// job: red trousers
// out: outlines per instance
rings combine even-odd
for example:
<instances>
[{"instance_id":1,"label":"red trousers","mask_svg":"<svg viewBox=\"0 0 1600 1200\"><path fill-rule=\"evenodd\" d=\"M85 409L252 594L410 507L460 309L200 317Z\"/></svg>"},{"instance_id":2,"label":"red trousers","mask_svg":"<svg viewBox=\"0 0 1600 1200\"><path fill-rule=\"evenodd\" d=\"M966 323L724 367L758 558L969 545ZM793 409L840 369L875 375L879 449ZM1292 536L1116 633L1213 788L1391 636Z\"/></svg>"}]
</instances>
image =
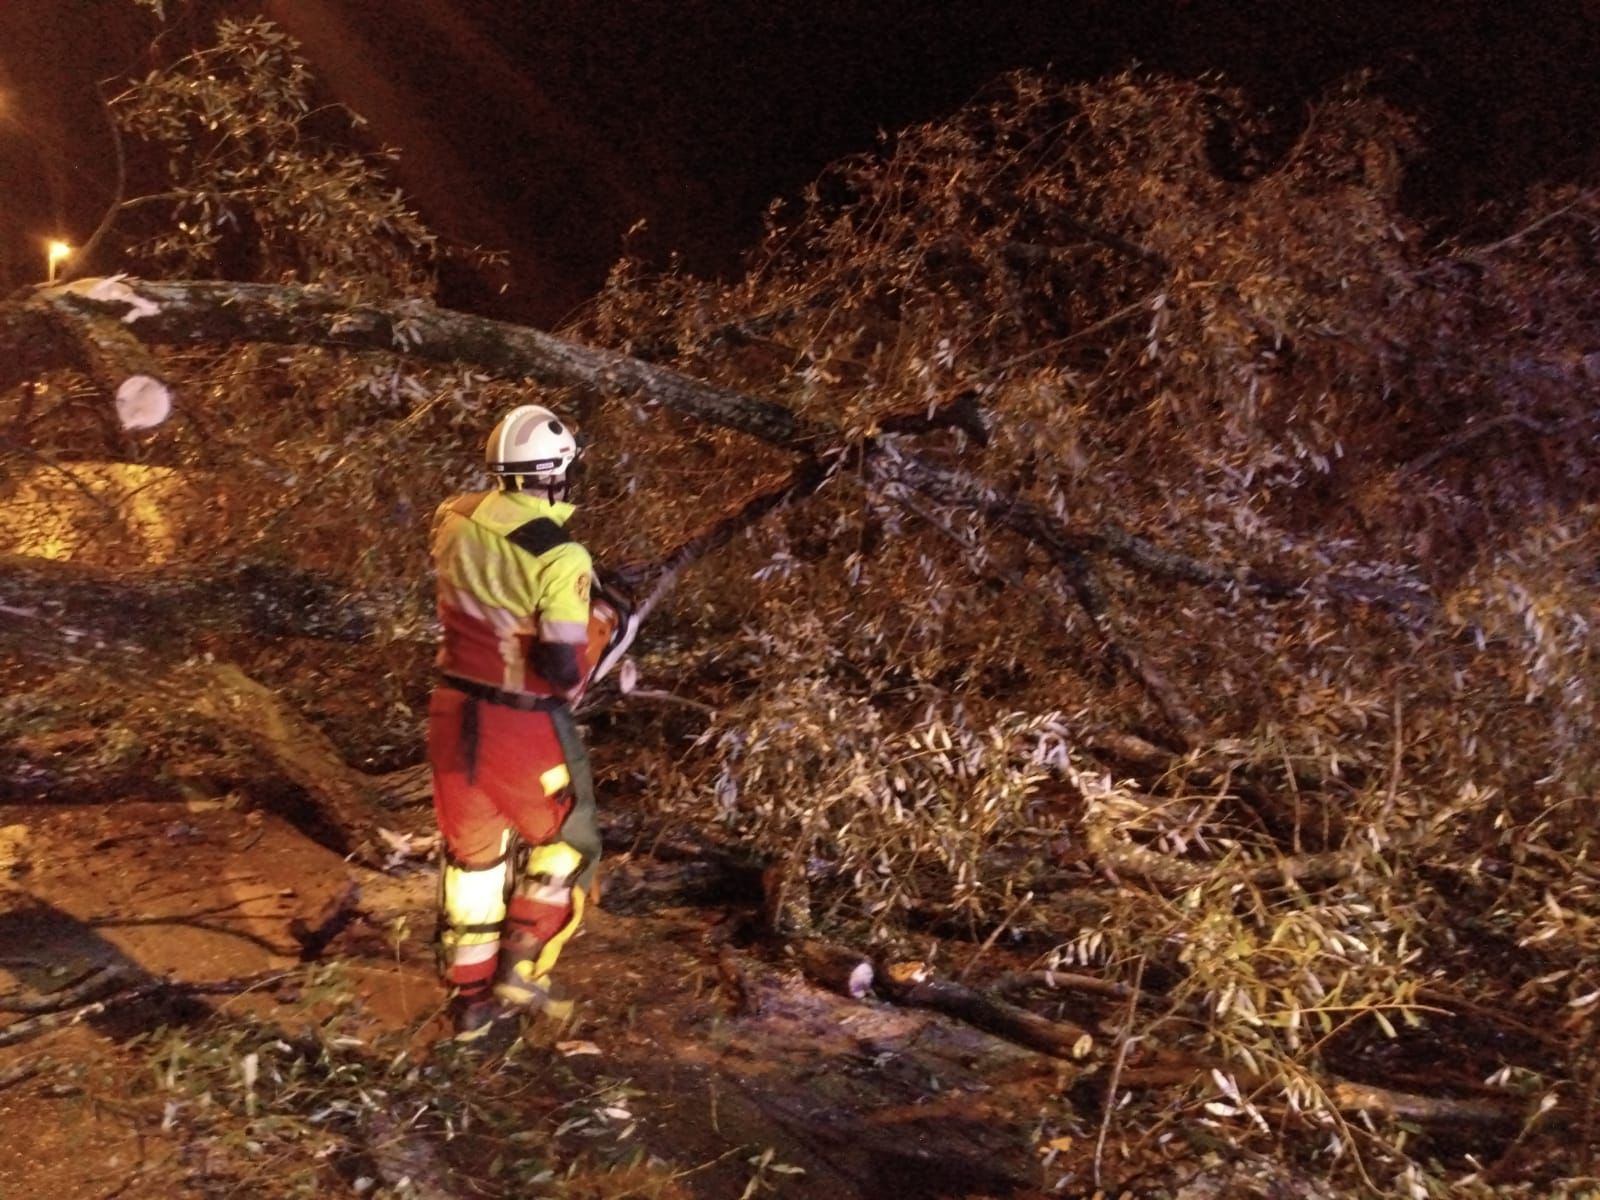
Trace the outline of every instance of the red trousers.
<instances>
[{"instance_id":1,"label":"red trousers","mask_svg":"<svg viewBox=\"0 0 1600 1200\"><path fill-rule=\"evenodd\" d=\"M565 779L565 758L549 713L523 711L474 699L446 686L434 690L429 710L428 749L433 771L434 802L439 828L451 858L465 866L489 865L502 856L505 832L512 829L531 847L557 840L573 804Z\"/></svg>"},{"instance_id":2,"label":"red trousers","mask_svg":"<svg viewBox=\"0 0 1600 1200\"><path fill-rule=\"evenodd\" d=\"M437 688L430 703L428 742L434 777L435 810L447 853L441 868L441 965L447 982L469 1002L492 992L503 1003L529 1007L548 999L549 971L582 918L585 893L600 851L586 757L568 713L527 712L475 698L448 686ZM507 861L508 835L514 830L527 850L516 862ZM566 721L567 745L564 749L557 722Z\"/></svg>"}]
</instances>

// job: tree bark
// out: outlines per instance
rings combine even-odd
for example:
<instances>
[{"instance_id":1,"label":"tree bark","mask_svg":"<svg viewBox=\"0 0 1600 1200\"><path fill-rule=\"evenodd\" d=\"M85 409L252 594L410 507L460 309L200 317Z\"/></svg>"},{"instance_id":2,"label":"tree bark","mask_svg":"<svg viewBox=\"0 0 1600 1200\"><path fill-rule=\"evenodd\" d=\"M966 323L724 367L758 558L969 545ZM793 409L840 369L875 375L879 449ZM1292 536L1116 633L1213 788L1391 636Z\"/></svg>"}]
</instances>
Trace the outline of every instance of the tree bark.
<instances>
[{"instance_id":1,"label":"tree bark","mask_svg":"<svg viewBox=\"0 0 1600 1200\"><path fill-rule=\"evenodd\" d=\"M347 766L330 739L297 715L273 693L230 664L194 664L168 677L164 686L177 692L195 712L245 741L311 798L315 811L312 833L319 842L369 867L380 870L385 856L376 832L381 820L381 790L375 779Z\"/></svg>"},{"instance_id":2,"label":"tree bark","mask_svg":"<svg viewBox=\"0 0 1600 1200\"><path fill-rule=\"evenodd\" d=\"M144 344L186 346L201 342L251 342L338 347L354 351L395 353L437 363L470 363L494 373L614 395L640 395L675 410L789 450L811 450L826 444L825 430L811 425L783 407L606 349L580 346L534 329L445 310L426 303L352 304L333 293L305 287L218 282L125 280L124 294L109 299L95 296L94 280L38 291L24 302L0 305L0 387L14 386L46 369L83 366L76 346L52 330L63 312L69 320L90 317L119 320Z\"/></svg>"},{"instance_id":3,"label":"tree bark","mask_svg":"<svg viewBox=\"0 0 1600 1200\"><path fill-rule=\"evenodd\" d=\"M1333 1079L1326 1084L1326 1096L1330 1105L1339 1112L1350 1114L1372 1114L1424 1124L1503 1126L1527 1117L1527 1106L1513 1097L1458 1098L1411 1093L1348 1080ZM1136 1090L1182 1086L1219 1071L1229 1073L1242 1091L1250 1093L1273 1086L1271 1078L1240 1072L1236 1066L1194 1059L1124 1069L1118 1083L1123 1089Z\"/></svg>"},{"instance_id":4,"label":"tree bark","mask_svg":"<svg viewBox=\"0 0 1600 1200\"><path fill-rule=\"evenodd\" d=\"M307 287L203 281L117 280L80 280L0 304L0 389L14 386L55 368L84 367L84 355L73 338L62 335L63 321L114 320L143 345L191 346L198 342L253 342L340 347L353 351L393 353L437 363L467 363L496 374L613 395L637 395L693 419L743 433L780 448L818 455L843 448L839 431L799 416L784 406L604 348L583 346L535 329L404 300L385 305L350 303L335 293ZM1401 607L1425 601L1423 595L1338 577L1311 580L1195 559L1163 548L1114 525L1087 531L1073 530L1055 516L1012 495L974 495L970 480L902 453L891 468L910 487L948 503L977 504L986 518L1040 544L1062 562L1085 553L1106 553L1145 573L1211 587L1240 587L1275 598L1315 589L1361 602ZM148 359L131 351L121 370L124 378L150 369ZM93 373L108 384L118 371L103 365Z\"/></svg>"},{"instance_id":5,"label":"tree bark","mask_svg":"<svg viewBox=\"0 0 1600 1200\"><path fill-rule=\"evenodd\" d=\"M25 655L52 654L63 637L73 646L133 642L139 649L165 657L182 655L197 633L216 630L355 642L367 637L376 622L370 605L350 599L334 580L279 564L240 564L212 572L153 572L137 575L29 556L0 554L0 645Z\"/></svg>"},{"instance_id":6,"label":"tree bark","mask_svg":"<svg viewBox=\"0 0 1600 1200\"><path fill-rule=\"evenodd\" d=\"M0 1046L16 1044L54 1029L78 1023L114 1008L159 996L189 996L234 995L270 986L293 977L291 972L277 970L223 980L187 982L168 978L149 979L90 1003L74 1008L47 1012L0 1027Z\"/></svg>"}]
</instances>

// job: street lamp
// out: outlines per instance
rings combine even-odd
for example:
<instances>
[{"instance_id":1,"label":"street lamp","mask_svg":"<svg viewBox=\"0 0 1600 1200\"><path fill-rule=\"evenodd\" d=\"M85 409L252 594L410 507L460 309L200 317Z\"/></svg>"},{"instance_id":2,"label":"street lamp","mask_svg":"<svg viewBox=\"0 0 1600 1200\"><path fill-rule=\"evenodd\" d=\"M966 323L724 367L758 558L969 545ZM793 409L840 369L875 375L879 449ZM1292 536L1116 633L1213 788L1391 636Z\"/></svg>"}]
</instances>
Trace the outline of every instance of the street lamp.
<instances>
[{"instance_id":1,"label":"street lamp","mask_svg":"<svg viewBox=\"0 0 1600 1200\"><path fill-rule=\"evenodd\" d=\"M47 283L55 283L58 264L70 257L73 251L73 247L64 241L53 239L47 243Z\"/></svg>"}]
</instances>

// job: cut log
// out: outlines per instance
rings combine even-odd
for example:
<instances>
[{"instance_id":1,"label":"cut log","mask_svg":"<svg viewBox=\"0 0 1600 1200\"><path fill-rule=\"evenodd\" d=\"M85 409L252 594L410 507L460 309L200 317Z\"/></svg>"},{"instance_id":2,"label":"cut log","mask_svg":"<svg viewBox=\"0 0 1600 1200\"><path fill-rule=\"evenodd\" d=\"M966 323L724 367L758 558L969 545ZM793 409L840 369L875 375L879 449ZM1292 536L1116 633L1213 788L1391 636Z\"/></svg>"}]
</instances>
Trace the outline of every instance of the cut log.
<instances>
[{"instance_id":1,"label":"cut log","mask_svg":"<svg viewBox=\"0 0 1600 1200\"><path fill-rule=\"evenodd\" d=\"M1522 1119L1526 1112L1523 1105L1487 1099L1470 1099L1421 1095L1348 1081L1339 1081L1328 1090L1329 1099L1338 1110L1348 1113L1364 1113L1427 1124L1502 1125Z\"/></svg>"},{"instance_id":2,"label":"cut log","mask_svg":"<svg viewBox=\"0 0 1600 1200\"><path fill-rule=\"evenodd\" d=\"M1071 1023L1051 1020L972 987L931 977L920 964L897 963L879 967L877 989L896 1004L926 1008L957 1018L997 1036L1060 1058L1079 1059L1093 1046L1094 1038L1088 1031Z\"/></svg>"},{"instance_id":3,"label":"cut log","mask_svg":"<svg viewBox=\"0 0 1600 1200\"><path fill-rule=\"evenodd\" d=\"M870 958L845 947L818 939L808 939L793 943L792 950L797 963L806 978L834 992L860 1000L872 990L875 976L875 968Z\"/></svg>"}]
</instances>

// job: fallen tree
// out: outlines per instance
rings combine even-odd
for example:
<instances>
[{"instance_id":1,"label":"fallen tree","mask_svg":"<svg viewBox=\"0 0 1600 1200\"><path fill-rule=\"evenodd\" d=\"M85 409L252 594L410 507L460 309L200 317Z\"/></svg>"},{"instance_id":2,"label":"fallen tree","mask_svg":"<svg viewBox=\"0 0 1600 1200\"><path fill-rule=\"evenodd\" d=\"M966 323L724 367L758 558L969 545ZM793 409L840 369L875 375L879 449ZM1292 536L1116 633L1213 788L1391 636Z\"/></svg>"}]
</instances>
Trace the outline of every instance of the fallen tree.
<instances>
[{"instance_id":1,"label":"fallen tree","mask_svg":"<svg viewBox=\"0 0 1600 1200\"><path fill-rule=\"evenodd\" d=\"M144 377L146 345L265 343L401 354L421 360L467 366L501 376L643 401L805 456L802 487L812 491L826 479L822 464L865 472L887 496L911 493L940 504L964 509L1035 546L1060 568L1067 592L1078 602L1106 643L1108 657L1143 685L1181 743L1191 746L1204 737L1203 724L1163 674L1115 632L1091 555L1106 555L1155 578L1226 588L1244 587L1274 599L1314 590L1356 601L1412 605L1424 594L1371 586L1354 577L1301 578L1201 560L1158 547L1114 525L1084 530L1073 527L1029 501L925 460L891 437L850 440L845 431L808 420L775 403L604 348L586 346L536 330L411 302L359 304L316 289L198 281L168 282L119 279L79 281L0 305L0 361L12 364L10 377L0 374L0 386L16 384L49 369L84 365L86 340L95 347L95 378L116 394ZM773 502L756 502L761 510L747 513L710 541L688 543L647 575L660 576L675 557L680 568L765 513ZM270 612L297 611L308 632L317 631L319 616L258 587L254 598ZM125 428L144 428L166 419L170 406L124 418ZM87 331L119 330L118 338ZM130 352L119 360L115 346Z\"/></svg>"},{"instance_id":2,"label":"fallen tree","mask_svg":"<svg viewBox=\"0 0 1600 1200\"><path fill-rule=\"evenodd\" d=\"M229 658L228 624L263 619L232 579L237 561L285 563L266 590L310 593L271 616L286 642L350 631L352 654L428 636L423 531L437 498L465 486L483 429L531 386L593 436L583 537L653 610L638 665L676 705L596 707L597 762L615 752L614 788L678 838L694 887L719 874L766 900L768 926L819 947L940 942L1030 983L986 1007L981 981L907 995L1071 1049L1033 980L1094 977L1122 1008L1101 1124L1158 1136L1173 1115L1112 1102L1157 1080L1133 1049L1168 1044L1184 1052L1183 1113L1267 1154L1298 1133L1189 1088L1198 1062L1305 1103L1308 1155L1330 1135L1393 1188L1454 1185L1404 1143L1336 1123L1338 1112L1430 1120L1425 1088L1343 1069L1394 1051L1512 1081L1530 1096L1583 1095L1595 1012L1593 847L1585 800L1595 775L1592 586L1600 479L1592 430L1592 191L1541 195L1518 230L1475 252L1430 243L1398 203L1408 129L1386 106L1353 90L1331 94L1281 160L1252 180L1220 179L1208 155L1219 107L1195 85L1131 77L1077 89L1023 76L947 122L903 134L879 156L842 163L729 284L620 264L604 293L559 336L437 309L409 260L351 272L315 223L208 182L158 281L125 277L37 290L0 304L1 419L46 462L134 460L220 472L240 537L227 556L106 577L77 564L9 567L7 652L30 655L29 629L88 629L77 659L117 651L124 614L183 640L192 609L204 652ZM425 797L418 776L365 779L248 664L221 662L191 677L239 696L195 707L348 829L369 820L372 793ZM263 284L182 279L224 239L258 234ZM426 674L420 667L362 719L415 723ZM854 991L860 964L816 950L812 973ZM1524 1104L1432 1107L1493 1128ZM1531 1039L1480 1014L1515 1012L1550 1035ZM731 949L718 962L741 1004L749 982ZM1550 1140L1539 1147L1574 1178L1581 1157Z\"/></svg>"}]
</instances>

